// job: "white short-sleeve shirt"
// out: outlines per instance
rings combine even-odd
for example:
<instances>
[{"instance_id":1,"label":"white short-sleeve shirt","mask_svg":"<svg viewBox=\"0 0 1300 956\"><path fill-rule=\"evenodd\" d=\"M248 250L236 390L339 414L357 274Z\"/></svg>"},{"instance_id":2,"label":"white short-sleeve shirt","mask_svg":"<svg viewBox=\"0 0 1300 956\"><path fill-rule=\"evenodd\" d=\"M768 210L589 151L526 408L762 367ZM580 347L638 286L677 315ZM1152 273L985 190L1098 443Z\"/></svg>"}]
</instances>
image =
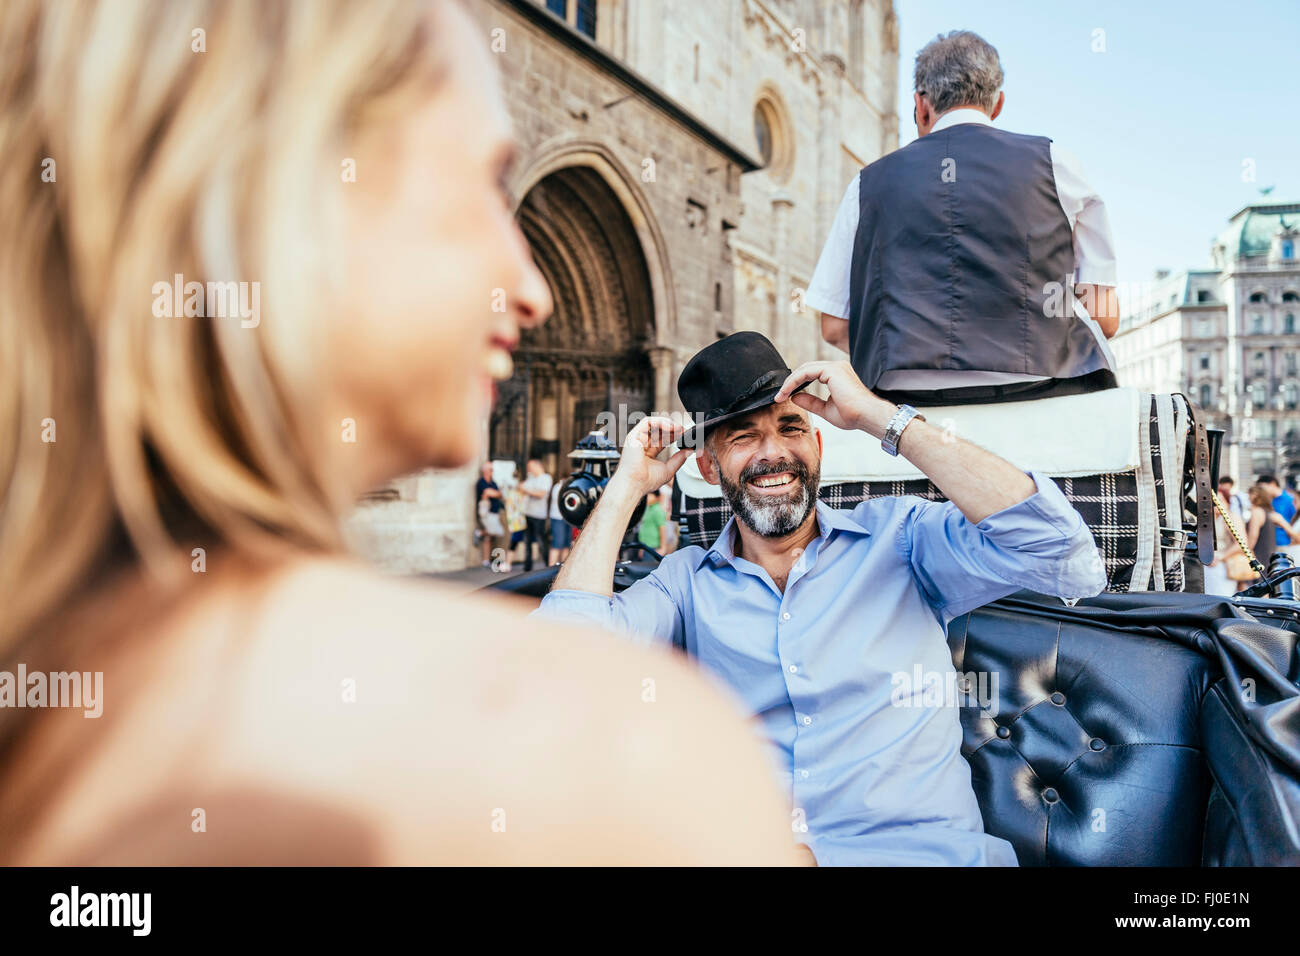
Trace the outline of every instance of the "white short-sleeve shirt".
<instances>
[{"instance_id":1,"label":"white short-sleeve shirt","mask_svg":"<svg viewBox=\"0 0 1300 956\"><path fill-rule=\"evenodd\" d=\"M1116 265L1112 237L1105 204L1084 178L1078 159L1052 142L1050 154L1058 197L1073 234L1073 247L1076 264L1075 282L1116 286ZM847 319L849 309L851 260L859 216L859 176L855 175L848 185L805 296L805 303L823 314ZM1011 373L937 369L933 370L895 370L884 373L877 387L888 389L929 389L1041 380L1046 377ZM962 123L993 124L986 114L976 109L962 109L950 110L935 123L934 132ZM1092 330L1112 370L1116 364L1103 332L1078 300L1074 301L1075 314Z\"/></svg>"},{"instance_id":2,"label":"white short-sleeve shirt","mask_svg":"<svg viewBox=\"0 0 1300 956\"><path fill-rule=\"evenodd\" d=\"M545 519L549 517L549 502L546 496L540 497L524 496L523 512L526 517ZM552 488L553 481L550 475L544 472L534 476L531 476L523 482L523 488L533 492L541 492L549 494Z\"/></svg>"}]
</instances>

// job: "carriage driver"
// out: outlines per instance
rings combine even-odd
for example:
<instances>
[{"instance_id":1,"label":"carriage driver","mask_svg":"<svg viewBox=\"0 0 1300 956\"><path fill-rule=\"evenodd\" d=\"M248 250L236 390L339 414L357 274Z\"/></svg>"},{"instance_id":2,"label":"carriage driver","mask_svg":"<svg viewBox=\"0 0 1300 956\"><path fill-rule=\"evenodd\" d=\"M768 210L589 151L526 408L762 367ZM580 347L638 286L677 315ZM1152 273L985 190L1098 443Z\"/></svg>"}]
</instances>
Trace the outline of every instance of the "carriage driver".
<instances>
[{"instance_id":1,"label":"carriage driver","mask_svg":"<svg viewBox=\"0 0 1300 956\"><path fill-rule=\"evenodd\" d=\"M1068 598L1096 595L1107 583L1091 534L1054 482L930 425L909 406L896 407L866 389L848 362L813 361L792 372L769 340L746 330L727 336L694 355L677 380L679 396L696 423L689 428L665 418L646 418L630 433L617 468L537 615L594 622L664 645L678 644L730 687L758 721L792 805L793 834L822 865L1016 865L1011 844L985 833L965 760L956 701L935 702L922 685L949 681L955 673L944 633L947 621L1021 588ZM668 482L693 450L705 480L720 485L733 513L711 548L685 547L665 557L654 572L619 594L611 594L612 571L633 511L646 494ZM874 498L842 512L817 499L823 438L809 411L842 429L862 429L924 472L950 501L934 502L914 496ZM803 391L815 380L828 388L827 400ZM675 438L682 448L662 462L658 456Z\"/></svg>"}]
</instances>

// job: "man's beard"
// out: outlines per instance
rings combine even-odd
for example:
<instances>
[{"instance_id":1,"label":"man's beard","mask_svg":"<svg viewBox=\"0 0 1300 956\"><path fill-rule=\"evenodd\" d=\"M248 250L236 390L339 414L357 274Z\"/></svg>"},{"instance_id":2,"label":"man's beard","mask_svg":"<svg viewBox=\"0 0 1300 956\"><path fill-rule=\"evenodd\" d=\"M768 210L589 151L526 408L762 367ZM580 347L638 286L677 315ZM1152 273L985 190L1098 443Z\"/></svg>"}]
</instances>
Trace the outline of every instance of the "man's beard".
<instances>
[{"instance_id":1,"label":"man's beard","mask_svg":"<svg viewBox=\"0 0 1300 956\"><path fill-rule=\"evenodd\" d=\"M719 468L720 483L725 496L737 518L758 535L767 538L778 538L790 534L801 526L815 507L819 482L819 471L813 472L797 460L774 463L757 463L742 471L738 482L733 484ZM751 491L748 482L760 476L789 472L799 480L790 483L793 490L784 495L762 495Z\"/></svg>"}]
</instances>

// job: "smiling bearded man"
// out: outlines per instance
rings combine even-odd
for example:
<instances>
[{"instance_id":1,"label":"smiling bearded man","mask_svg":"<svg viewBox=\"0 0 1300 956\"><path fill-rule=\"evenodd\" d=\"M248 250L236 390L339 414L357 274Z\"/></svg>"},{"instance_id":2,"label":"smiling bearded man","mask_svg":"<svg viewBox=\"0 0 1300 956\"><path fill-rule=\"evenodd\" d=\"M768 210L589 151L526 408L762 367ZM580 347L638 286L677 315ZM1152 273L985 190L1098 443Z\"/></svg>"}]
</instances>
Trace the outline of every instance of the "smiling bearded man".
<instances>
[{"instance_id":1,"label":"smiling bearded man","mask_svg":"<svg viewBox=\"0 0 1300 956\"><path fill-rule=\"evenodd\" d=\"M723 493L733 511L749 528L762 537L773 538L789 535L804 524L816 504L820 466L811 469L795 458L770 464L758 462L745 469L734 483L722 472L719 476ZM783 489L772 492L751 490L751 482L755 488Z\"/></svg>"},{"instance_id":2,"label":"smiling bearded man","mask_svg":"<svg viewBox=\"0 0 1300 956\"><path fill-rule=\"evenodd\" d=\"M848 362L810 362L791 372L767 338L748 330L725 337L691 358L678 379L679 397L700 423L688 429L665 418L646 418L630 433L619 464L536 616L592 622L667 646L677 644L730 687L761 726L792 809L792 833L824 865L1016 865L1011 844L986 833L964 759L957 708L924 694L933 681L947 685L955 673L944 632L949 620L1021 588L1073 599L1098 593L1107 583L1091 534L1054 482L1038 472L1027 474L998 456L931 426L909 406L897 407L867 390ZM704 436L696 458L704 480L720 485L734 513L710 548L687 546L667 555L653 572L618 594L610 593L615 562L632 514L647 492L668 482ZM946 503L906 496L865 500L846 513L817 500L823 437L808 412L839 428L867 430L892 454L903 454L944 492ZM923 674L910 693L898 694L898 678ZM827 400L801 391L815 381L827 386ZM684 446L664 462L658 457L675 438Z\"/></svg>"}]
</instances>

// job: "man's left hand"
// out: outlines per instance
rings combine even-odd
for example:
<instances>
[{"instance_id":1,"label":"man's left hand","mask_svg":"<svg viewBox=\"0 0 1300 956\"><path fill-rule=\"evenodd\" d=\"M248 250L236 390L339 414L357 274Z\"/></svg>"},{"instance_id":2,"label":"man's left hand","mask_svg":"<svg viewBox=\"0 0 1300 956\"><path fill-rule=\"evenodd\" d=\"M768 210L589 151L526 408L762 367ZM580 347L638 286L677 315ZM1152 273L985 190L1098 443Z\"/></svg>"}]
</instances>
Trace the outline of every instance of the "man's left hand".
<instances>
[{"instance_id":1,"label":"man's left hand","mask_svg":"<svg viewBox=\"0 0 1300 956\"><path fill-rule=\"evenodd\" d=\"M821 361L805 362L792 372L773 399L778 404L790 398L793 390L805 382L818 381L828 386L829 398L823 399L804 391L793 395L792 401L802 409L818 415L839 428L863 430L878 438L883 436L885 427L897 409L896 405L881 398L866 388L848 361Z\"/></svg>"}]
</instances>

